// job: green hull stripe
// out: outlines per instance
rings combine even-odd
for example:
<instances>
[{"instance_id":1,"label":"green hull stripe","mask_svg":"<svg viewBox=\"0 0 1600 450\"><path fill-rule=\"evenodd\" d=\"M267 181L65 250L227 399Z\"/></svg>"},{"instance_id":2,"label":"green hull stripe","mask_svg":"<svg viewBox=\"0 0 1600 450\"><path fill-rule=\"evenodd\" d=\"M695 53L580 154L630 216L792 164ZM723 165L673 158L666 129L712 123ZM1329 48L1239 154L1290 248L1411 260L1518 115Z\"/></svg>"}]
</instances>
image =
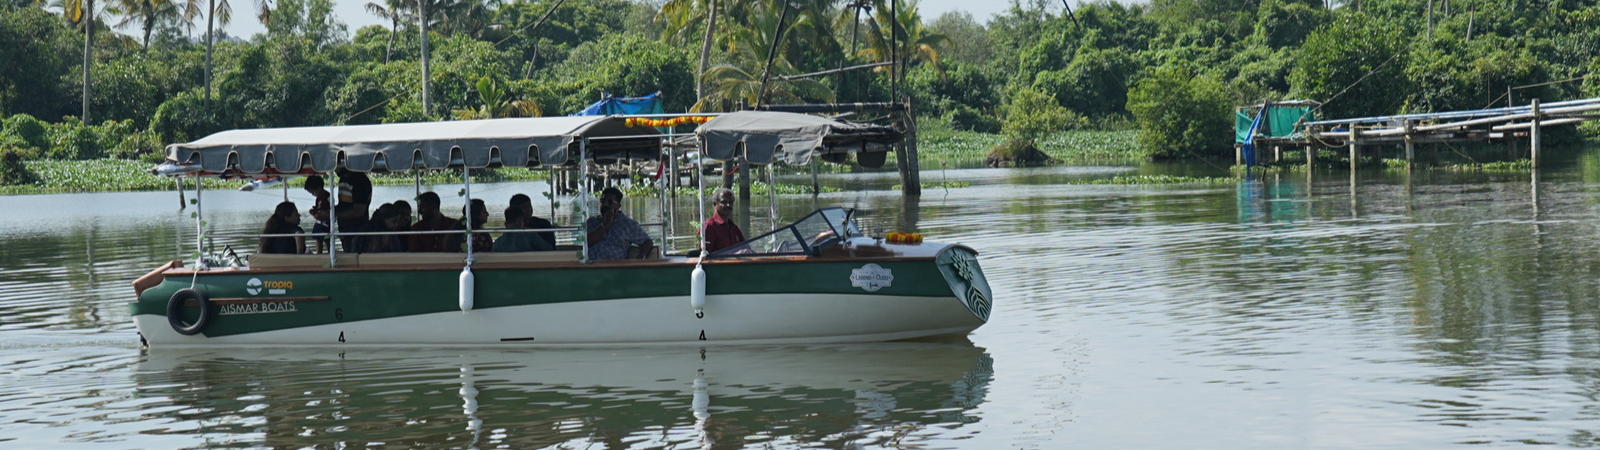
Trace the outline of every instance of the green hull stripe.
<instances>
[{"instance_id":1,"label":"green hull stripe","mask_svg":"<svg viewBox=\"0 0 1600 450\"><path fill-rule=\"evenodd\" d=\"M458 310L460 270L333 271L300 272L218 272L197 277L173 277L144 292L130 307L132 315L152 314L165 316L169 297L195 280L195 288L212 298L328 297L328 301L270 302L214 306L213 318L203 331L206 336L224 336L346 322L380 319ZM623 266L604 271L593 267L565 269L475 269L475 311L514 306L633 298L688 297L693 266ZM871 262L893 272L893 283L871 292L852 285L851 274L868 262L812 262L781 264L707 264L707 295L770 294L836 294L841 293L915 297L953 297L949 281L932 259ZM198 315L198 308L186 308L186 322L192 322Z\"/></svg>"}]
</instances>

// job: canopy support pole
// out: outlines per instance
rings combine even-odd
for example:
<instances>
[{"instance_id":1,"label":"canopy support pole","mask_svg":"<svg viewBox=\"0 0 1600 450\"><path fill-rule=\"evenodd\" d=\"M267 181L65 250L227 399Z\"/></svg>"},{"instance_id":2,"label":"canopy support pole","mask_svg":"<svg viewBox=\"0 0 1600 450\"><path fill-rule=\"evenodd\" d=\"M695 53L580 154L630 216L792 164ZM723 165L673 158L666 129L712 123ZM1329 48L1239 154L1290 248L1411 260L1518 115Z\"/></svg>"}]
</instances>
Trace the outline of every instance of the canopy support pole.
<instances>
[{"instance_id":1,"label":"canopy support pole","mask_svg":"<svg viewBox=\"0 0 1600 450\"><path fill-rule=\"evenodd\" d=\"M669 173L668 165L674 162L673 148L670 144L670 138L663 138L665 151L664 158L658 155L658 177L656 181L661 194L658 198L665 217L663 231L661 255L666 256L671 247L668 238L675 235L675 219L676 193L671 183L668 182L670 176L676 176L676 168L674 164Z\"/></svg>"},{"instance_id":2,"label":"canopy support pole","mask_svg":"<svg viewBox=\"0 0 1600 450\"><path fill-rule=\"evenodd\" d=\"M703 225L707 219L704 197L704 156L705 152L703 148L697 153L696 162L696 172L697 176L694 177L696 182L696 195L698 214L698 220L697 224L702 224L698 233L697 246L700 250L700 258L704 258L706 253L705 240L705 232Z\"/></svg>"},{"instance_id":3,"label":"canopy support pole","mask_svg":"<svg viewBox=\"0 0 1600 450\"><path fill-rule=\"evenodd\" d=\"M327 240L328 245L329 265L330 268L337 267L336 261L339 244L337 240L337 234L340 218L338 217L339 193L339 183L342 179L335 181L330 173L329 178L334 190L329 194L330 200L329 210L330 220L329 232Z\"/></svg>"},{"instance_id":4,"label":"canopy support pole","mask_svg":"<svg viewBox=\"0 0 1600 450\"><path fill-rule=\"evenodd\" d=\"M197 174L196 177L196 210L195 214L196 222L196 244L197 260L196 267L201 268L205 268L204 247L204 223L202 193L203 177Z\"/></svg>"},{"instance_id":5,"label":"canopy support pole","mask_svg":"<svg viewBox=\"0 0 1600 450\"><path fill-rule=\"evenodd\" d=\"M775 225L781 222L778 215L778 208L776 192L775 173L775 164L770 164L766 167L767 177L767 181L769 193L769 219L771 224Z\"/></svg>"},{"instance_id":6,"label":"canopy support pole","mask_svg":"<svg viewBox=\"0 0 1600 450\"><path fill-rule=\"evenodd\" d=\"M588 138L582 138L579 143L580 153L579 163L580 167L579 200L584 202L582 210L584 215L580 220L584 225L580 231L586 238L589 232L587 224L590 211L588 211L590 205L589 198L588 157L587 148ZM589 252L590 244L585 237L581 250L582 261L585 263L590 263Z\"/></svg>"},{"instance_id":7,"label":"canopy support pole","mask_svg":"<svg viewBox=\"0 0 1600 450\"><path fill-rule=\"evenodd\" d=\"M744 151L738 159L739 173L738 173L740 214L740 228L746 230L750 230L750 219L751 183L749 173L753 169L748 159L748 147L746 146Z\"/></svg>"},{"instance_id":8,"label":"canopy support pole","mask_svg":"<svg viewBox=\"0 0 1600 450\"><path fill-rule=\"evenodd\" d=\"M547 184L549 191L548 201L550 208L550 219L553 224L556 218L556 200L557 190L555 177L556 175L555 166L547 166ZM555 246L555 241L550 243ZM531 215L531 211L528 213Z\"/></svg>"},{"instance_id":9,"label":"canopy support pole","mask_svg":"<svg viewBox=\"0 0 1600 450\"><path fill-rule=\"evenodd\" d=\"M464 219L466 231L466 262L469 267L474 261L474 249L473 245L474 229L473 230L474 215L472 207L470 168L464 164L462 165L465 202L465 217Z\"/></svg>"}]
</instances>

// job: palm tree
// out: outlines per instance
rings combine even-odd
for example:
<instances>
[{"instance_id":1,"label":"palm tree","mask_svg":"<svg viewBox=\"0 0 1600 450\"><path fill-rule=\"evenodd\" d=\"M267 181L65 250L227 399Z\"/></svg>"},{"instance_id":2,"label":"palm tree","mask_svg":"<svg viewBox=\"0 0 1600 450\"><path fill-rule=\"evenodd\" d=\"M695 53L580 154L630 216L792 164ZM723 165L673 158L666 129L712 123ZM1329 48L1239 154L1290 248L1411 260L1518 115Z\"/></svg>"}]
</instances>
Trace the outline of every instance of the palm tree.
<instances>
[{"instance_id":1,"label":"palm tree","mask_svg":"<svg viewBox=\"0 0 1600 450\"><path fill-rule=\"evenodd\" d=\"M750 104L775 103L802 103L808 100L831 101L833 97L830 89L822 83L807 79L786 80L780 76L772 78L763 91L761 72L766 71L773 75L794 74L798 72L786 56L789 39L777 40L772 33L780 19L781 11L778 7L756 9L750 18L750 26L734 29L729 36L729 63L717 64L707 71L704 78L708 80L708 93L692 107L698 111L718 110L721 103L742 100ZM765 68L769 52L773 55L769 69Z\"/></svg>"},{"instance_id":2,"label":"palm tree","mask_svg":"<svg viewBox=\"0 0 1600 450\"><path fill-rule=\"evenodd\" d=\"M509 92L500 87L495 79L487 76L479 77L475 87L483 103L478 109L461 109L452 111L458 120L487 119L505 117L538 117L543 115L536 102L525 100L511 100Z\"/></svg>"},{"instance_id":3,"label":"palm tree","mask_svg":"<svg viewBox=\"0 0 1600 450\"><path fill-rule=\"evenodd\" d=\"M704 99L706 95L705 91L706 83L705 77L709 67L709 61L718 15L717 0L669 0L663 4L658 16L658 20L663 17L668 18L669 24L665 32L670 36L680 36L689 30L688 22L692 21L701 15L695 13L699 5L707 6L708 11L705 15L707 22L703 36L698 69L696 73L696 102Z\"/></svg>"},{"instance_id":4,"label":"palm tree","mask_svg":"<svg viewBox=\"0 0 1600 450\"><path fill-rule=\"evenodd\" d=\"M894 62L891 66L878 69L890 71L892 79L902 79L904 68L919 60L932 64L943 77L944 72L940 62L939 48L952 43L947 35L928 32L923 26L916 0L893 9L883 0L874 0L874 9L868 22L867 47L860 51L862 55L875 62Z\"/></svg>"},{"instance_id":5,"label":"palm tree","mask_svg":"<svg viewBox=\"0 0 1600 450\"><path fill-rule=\"evenodd\" d=\"M89 110L92 86L91 79L92 44L95 26L98 19L97 14L104 14L104 11L96 12L94 7L93 0L56 0L55 5L61 7L65 18L83 28L85 32L82 71L83 76L82 87L82 110L81 119L86 124L90 122Z\"/></svg>"},{"instance_id":6,"label":"palm tree","mask_svg":"<svg viewBox=\"0 0 1600 450\"><path fill-rule=\"evenodd\" d=\"M390 62L398 28L403 20L411 16L410 5L403 0L385 0L381 5L375 2L370 2L365 5L367 12L381 18L391 20L391 30L386 47L385 63Z\"/></svg>"},{"instance_id":7,"label":"palm tree","mask_svg":"<svg viewBox=\"0 0 1600 450\"><path fill-rule=\"evenodd\" d=\"M117 23L116 27L124 27L137 22L142 32L142 48L148 52L152 30L161 20L174 19L189 19L199 15L201 8L197 0L187 0L181 6L172 0L115 0L116 8L123 16L123 20Z\"/></svg>"}]
</instances>

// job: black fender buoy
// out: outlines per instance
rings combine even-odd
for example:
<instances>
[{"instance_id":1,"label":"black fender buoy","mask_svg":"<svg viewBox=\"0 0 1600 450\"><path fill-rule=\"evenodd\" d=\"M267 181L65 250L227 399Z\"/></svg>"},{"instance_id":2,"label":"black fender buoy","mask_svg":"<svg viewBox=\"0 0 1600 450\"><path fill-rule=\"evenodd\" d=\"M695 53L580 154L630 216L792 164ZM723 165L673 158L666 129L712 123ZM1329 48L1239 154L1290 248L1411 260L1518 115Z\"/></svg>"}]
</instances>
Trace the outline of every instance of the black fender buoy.
<instances>
[{"instance_id":1,"label":"black fender buoy","mask_svg":"<svg viewBox=\"0 0 1600 450\"><path fill-rule=\"evenodd\" d=\"M211 305L205 295L191 288L186 288L178 291L170 298L166 311L170 326L178 333L184 335L193 335L200 332L209 322L212 316ZM199 317L192 323L185 323L181 315L185 304L191 299L198 303L201 312Z\"/></svg>"}]
</instances>

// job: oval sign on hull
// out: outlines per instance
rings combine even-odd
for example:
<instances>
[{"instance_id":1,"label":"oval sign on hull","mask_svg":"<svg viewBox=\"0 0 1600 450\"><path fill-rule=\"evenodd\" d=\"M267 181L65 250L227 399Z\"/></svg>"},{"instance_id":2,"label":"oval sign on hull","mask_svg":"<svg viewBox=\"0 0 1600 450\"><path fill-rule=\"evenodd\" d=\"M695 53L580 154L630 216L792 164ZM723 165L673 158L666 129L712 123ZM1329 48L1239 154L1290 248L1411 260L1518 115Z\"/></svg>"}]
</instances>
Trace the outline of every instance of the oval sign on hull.
<instances>
[{"instance_id":1,"label":"oval sign on hull","mask_svg":"<svg viewBox=\"0 0 1600 450\"><path fill-rule=\"evenodd\" d=\"M850 278L853 287L858 287L870 292L874 292L891 285L893 278L892 270L873 264L867 264L859 269L853 269Z\"/></svg>"}]
</instances>

